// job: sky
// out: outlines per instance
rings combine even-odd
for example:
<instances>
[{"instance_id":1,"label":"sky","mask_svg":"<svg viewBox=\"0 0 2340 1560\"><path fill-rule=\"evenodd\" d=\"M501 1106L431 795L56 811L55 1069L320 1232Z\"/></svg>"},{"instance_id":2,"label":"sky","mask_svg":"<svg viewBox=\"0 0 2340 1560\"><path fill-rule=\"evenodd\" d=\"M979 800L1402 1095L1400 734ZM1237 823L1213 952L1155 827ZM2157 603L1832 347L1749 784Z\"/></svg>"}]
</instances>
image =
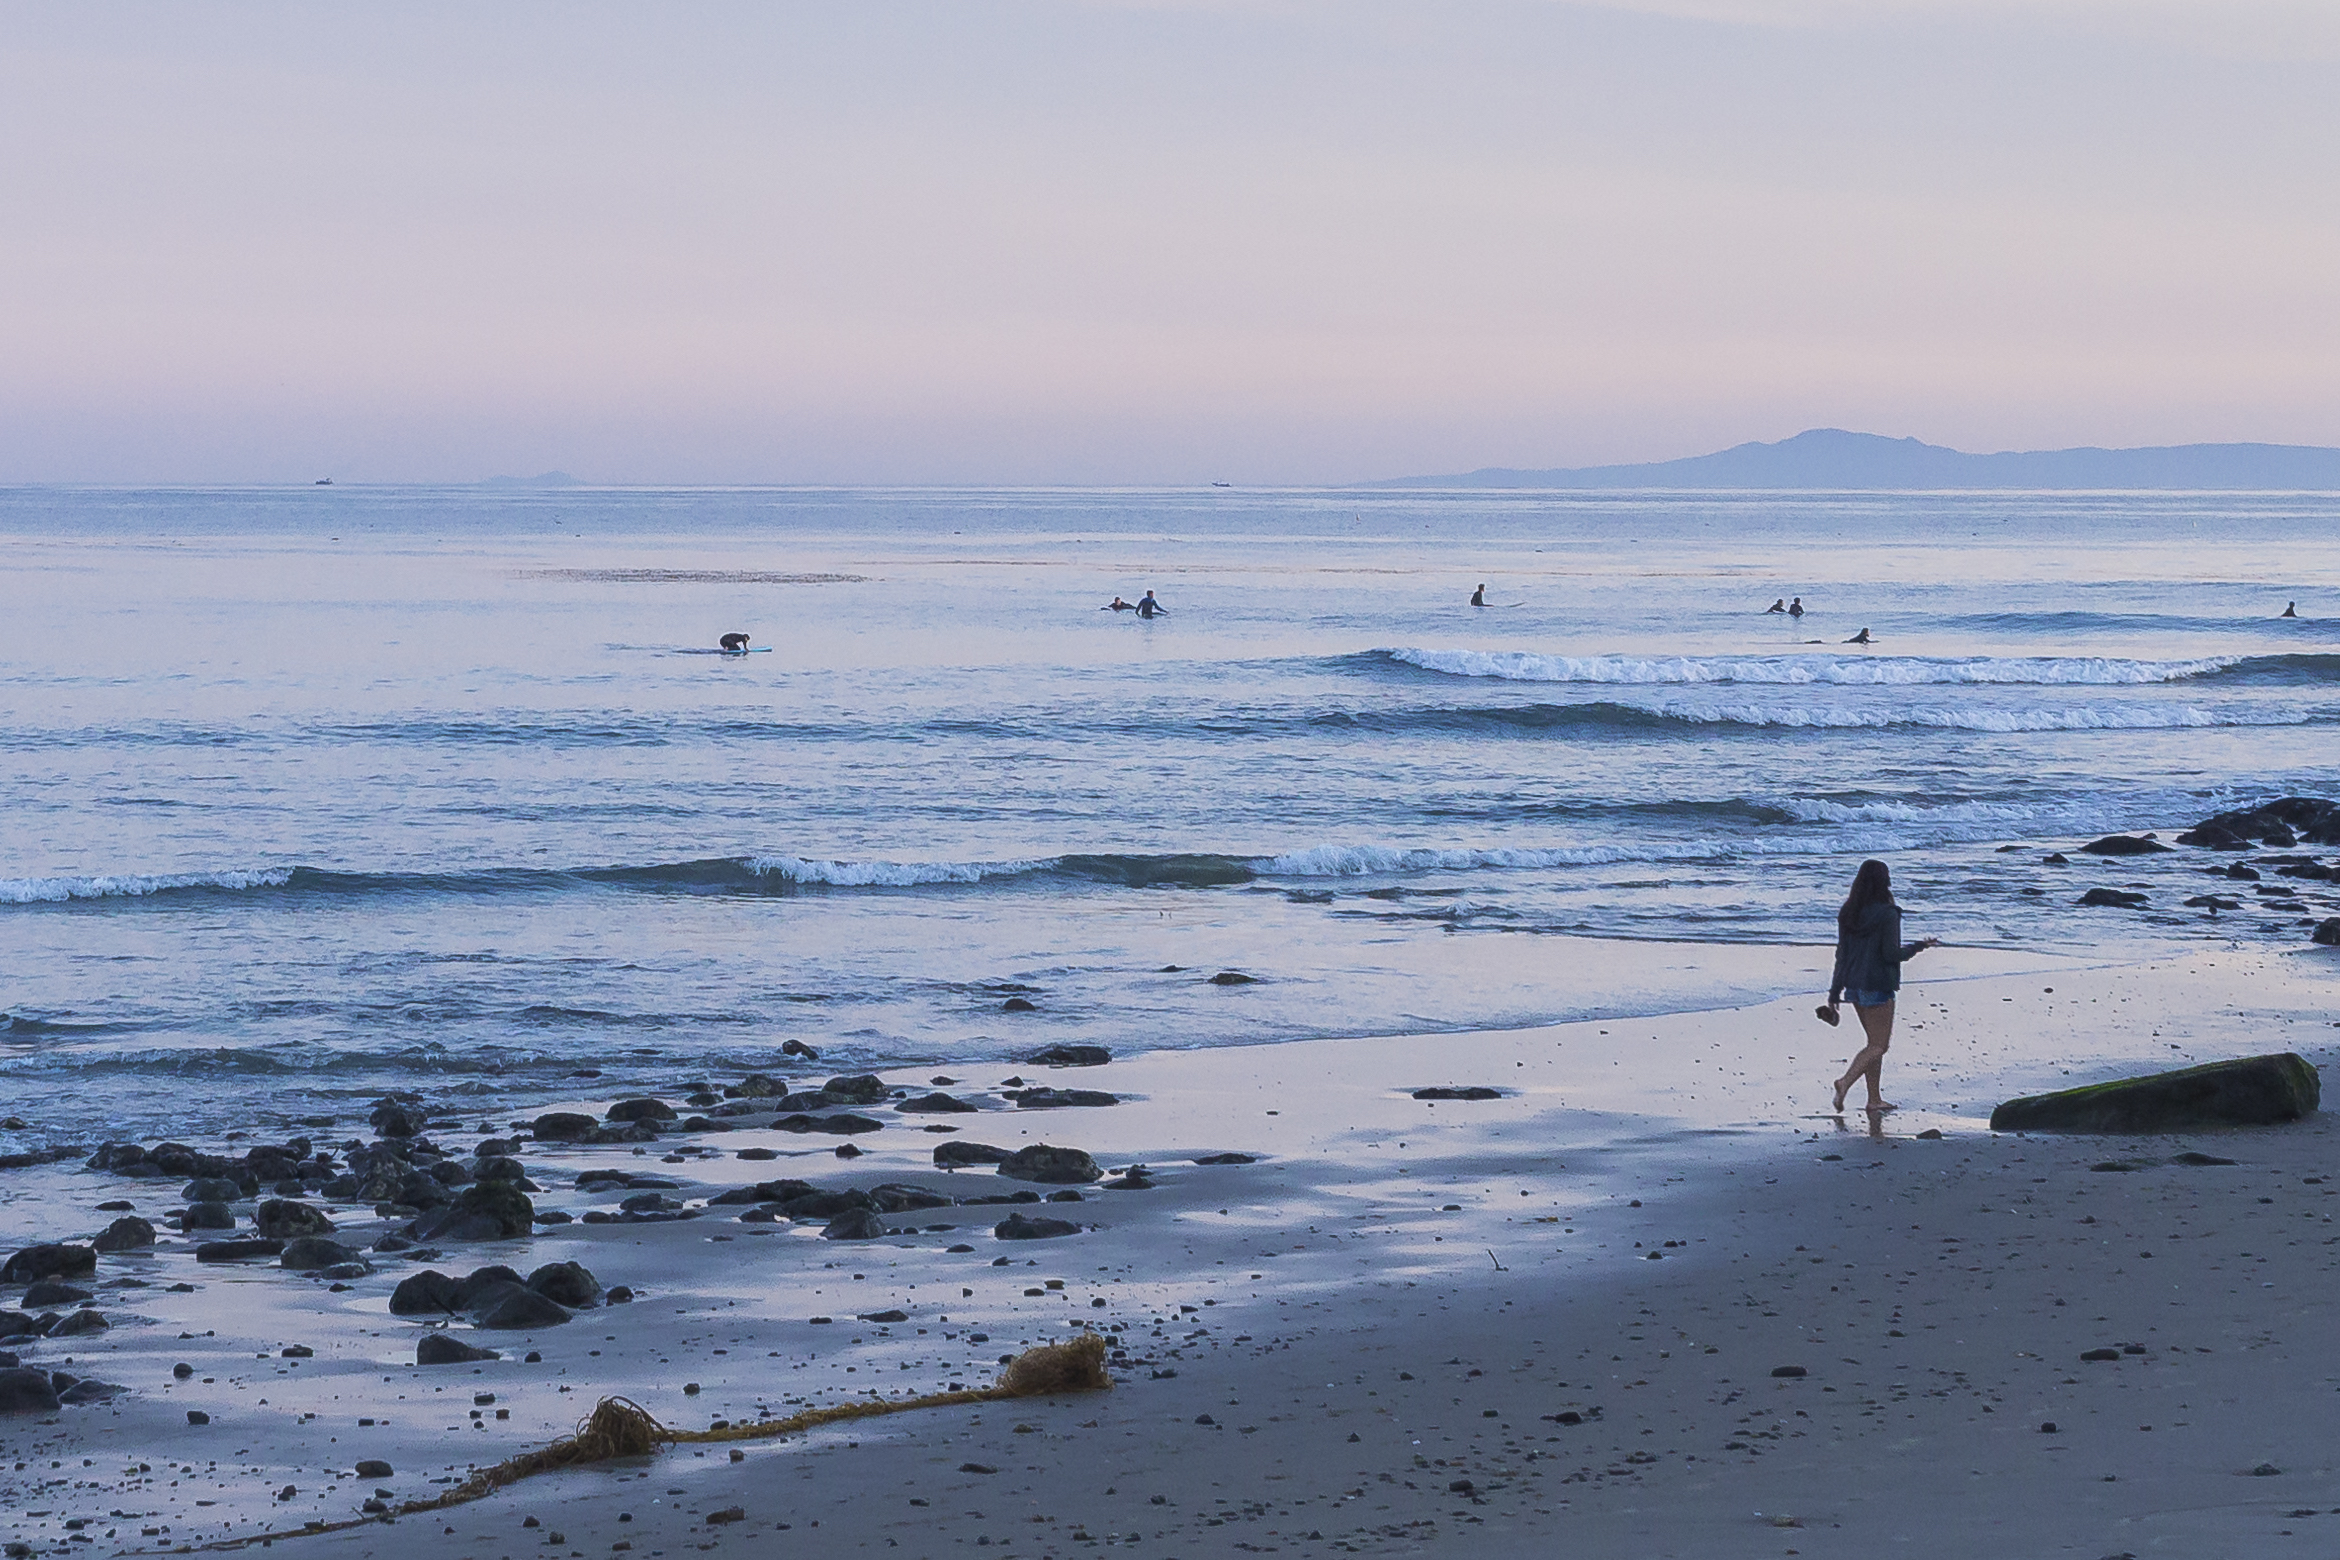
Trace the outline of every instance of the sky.
<instances>
[{"instance_id":1,"label":"sky","mask_svg":"<svg viewBox=\"0 0 2340 1560\"><path fill-rule=\"evenodd\" d=\"M1808 0L1030 3L250 3L0 0L0 482L463 481L556 469L609 483L1328 483L1421 473L1662 459L1834 425L1981 450L2233 440L2340 443L2340 6L2287 0Z\"/></svg>"}]
</instances>

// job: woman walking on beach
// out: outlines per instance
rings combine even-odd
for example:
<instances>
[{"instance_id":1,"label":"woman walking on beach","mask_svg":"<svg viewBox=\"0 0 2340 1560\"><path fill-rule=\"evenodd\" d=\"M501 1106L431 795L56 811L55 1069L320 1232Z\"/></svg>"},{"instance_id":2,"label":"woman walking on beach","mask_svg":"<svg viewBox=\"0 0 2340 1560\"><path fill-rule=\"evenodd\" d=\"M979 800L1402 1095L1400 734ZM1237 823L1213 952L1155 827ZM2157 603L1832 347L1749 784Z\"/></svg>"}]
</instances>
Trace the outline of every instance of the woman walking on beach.
<instances>
[{"instance_id":1,"label":"woman walking on beach","mask_svg":"<svg viewBox=\"0 0 2340 1560\"><path fill-rule=\"evenodd\" d=\"M1902 943L1902 911L1892 896L1887 864L1873 859L1862 863L1838 915L1838 937L1830 993L1818 1016L1833 1026L1839 1021L1839 999L1851 1000L1867 1041L1835 1084L1834 1110L1842 1112L1847 1094L1858 1080L1867 1079L1868 1112L1880 1113L1898 1108L1882 1097L1880 1082L1881 1065L1890 1043L1901 964L1923 950L1938 946L1938 938Z\"/></svg>"}]
</instances>

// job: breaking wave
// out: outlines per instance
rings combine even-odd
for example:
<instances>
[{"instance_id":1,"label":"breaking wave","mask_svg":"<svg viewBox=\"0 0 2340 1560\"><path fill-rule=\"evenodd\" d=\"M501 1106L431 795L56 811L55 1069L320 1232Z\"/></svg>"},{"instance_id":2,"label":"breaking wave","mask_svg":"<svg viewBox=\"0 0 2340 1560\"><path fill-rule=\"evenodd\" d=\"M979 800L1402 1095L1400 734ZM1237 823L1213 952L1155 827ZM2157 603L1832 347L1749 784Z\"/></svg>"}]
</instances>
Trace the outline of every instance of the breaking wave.
<instances>
[{"instance_id":1,"label":"breaking wave","mask_svg":"<svg viewBox=\"0 0 2340 1560\"><path fill-rule=\"evenodd\" d=\"M1884 686L1965 685L2067 686L2145 686L2205 677L2239 668L2252 658L2233 656L2164 661L2097 657L1950 658L1814 655L1642 658L1622 656L1566 656L1453 649L1395 648L1371 653L1388 661L1448 675L1524 682L1635 685L1696 685L1719 684Z\"/></svg>"}]
</instances>

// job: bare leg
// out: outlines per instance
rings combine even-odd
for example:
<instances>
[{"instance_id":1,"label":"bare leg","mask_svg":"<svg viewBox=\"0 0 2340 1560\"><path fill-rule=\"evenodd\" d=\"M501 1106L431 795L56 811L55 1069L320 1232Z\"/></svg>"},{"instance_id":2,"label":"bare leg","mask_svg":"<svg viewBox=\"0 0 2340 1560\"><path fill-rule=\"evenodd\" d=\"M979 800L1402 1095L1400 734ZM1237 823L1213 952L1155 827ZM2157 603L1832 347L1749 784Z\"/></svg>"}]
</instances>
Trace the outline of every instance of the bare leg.
<instances>
[{"instance_id":1,"label":"bare leg","mask_svg":"<svg viewBox=\"0 0 2340 1560\"><path fill-rule=\"evenodd\" d=\"M1854 1006L1866 1038L1866 1044L1853 1058L1847 1070L1835 1084L1835 1110L1842 1111L1846 1095L1856 1082L1866 1079L1869 1097L1866 1109L1882 1112L1896 1108L1883 1099L1880 1083L1881 1065L1889 1047L1893 1023L1894 1003L1870 1006Z\"/></svg>"}]
</instances>

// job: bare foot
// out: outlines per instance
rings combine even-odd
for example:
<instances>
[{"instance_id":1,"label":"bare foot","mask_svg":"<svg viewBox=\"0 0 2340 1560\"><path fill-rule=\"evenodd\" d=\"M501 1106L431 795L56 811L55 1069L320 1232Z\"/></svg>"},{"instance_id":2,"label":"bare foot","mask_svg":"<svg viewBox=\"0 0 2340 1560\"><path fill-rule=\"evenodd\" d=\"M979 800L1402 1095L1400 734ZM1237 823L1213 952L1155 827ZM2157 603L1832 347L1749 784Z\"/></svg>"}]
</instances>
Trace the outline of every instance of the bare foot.
<instances>
[{"instance_id":1,"label":"bare foot","mask_svg":"<svg viewBox=\"0 0 2340 1560\"><path fill-rule=\"evenodd\" d=\"M1881 1114L1899 1109L1897 1104L1877 1099L1871 1101L1865 1108L1870 1114Z\"/></svg>"},{"instance_id":2,"label":"bare foot","mask_svg":"<svg viewBox=\"0 0 2340 1560\"><path fill-rule=\"evenodd\" d=\"M1845 1097L1849 1088L1849 1084L1839 1081L1834 1088L1834 1101L1833 1110L1837 1113L1841 1114L1844 1108Z\"/></svg>"}]
</instances>

